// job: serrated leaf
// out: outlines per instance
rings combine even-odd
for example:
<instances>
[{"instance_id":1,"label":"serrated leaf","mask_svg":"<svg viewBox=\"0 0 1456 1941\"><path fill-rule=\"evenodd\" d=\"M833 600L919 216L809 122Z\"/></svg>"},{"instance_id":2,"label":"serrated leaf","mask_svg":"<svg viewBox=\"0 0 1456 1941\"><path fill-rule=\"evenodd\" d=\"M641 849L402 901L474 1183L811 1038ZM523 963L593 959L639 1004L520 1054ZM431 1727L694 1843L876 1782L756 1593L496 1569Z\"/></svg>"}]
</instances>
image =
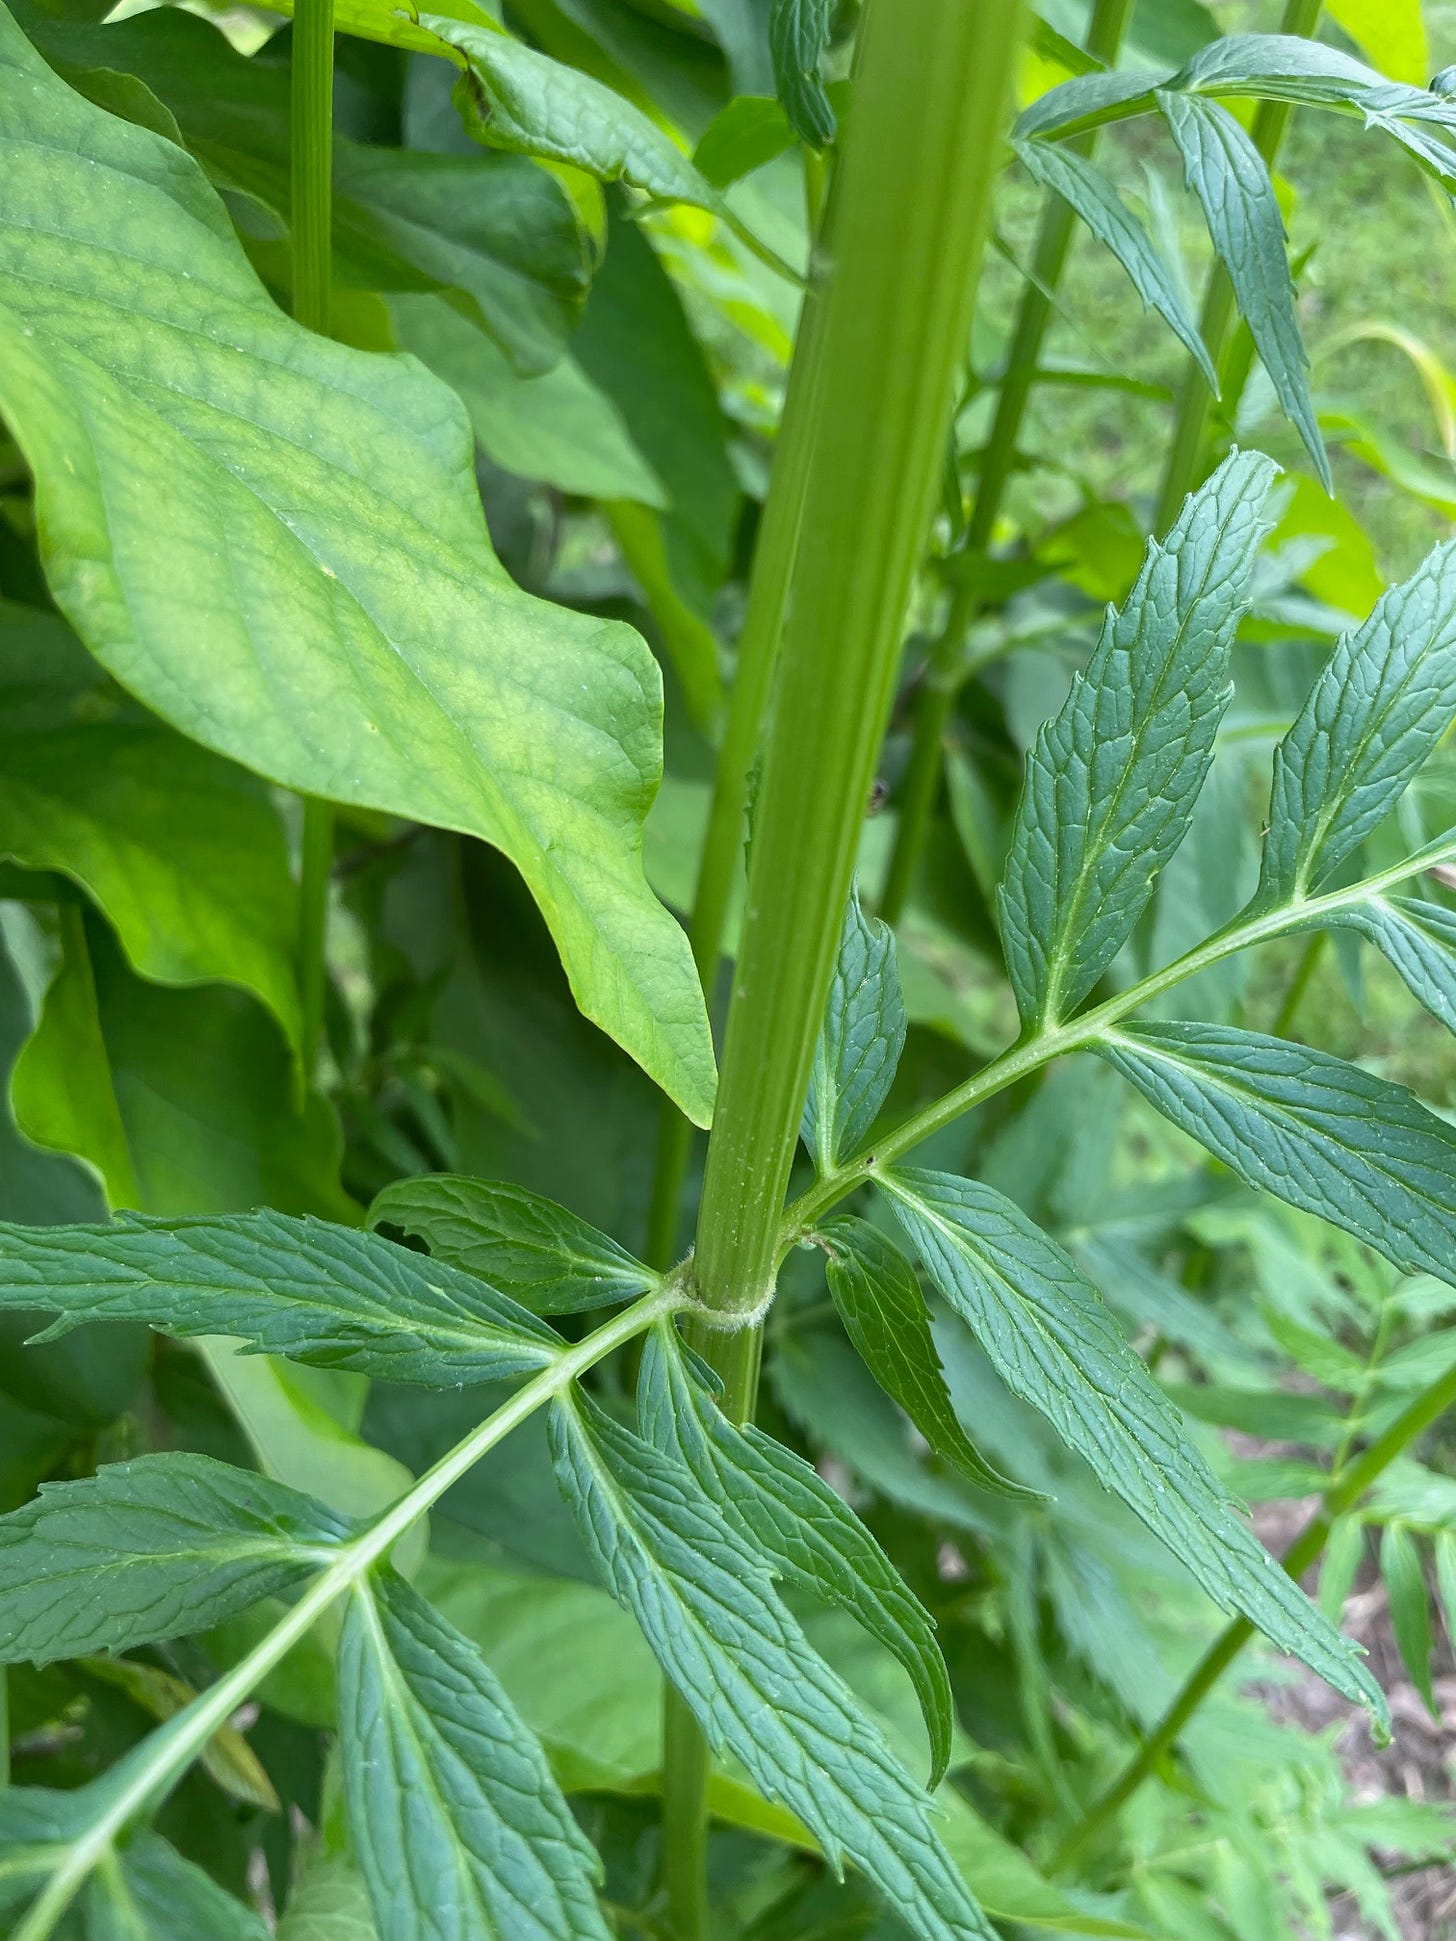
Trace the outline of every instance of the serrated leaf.
<instances>
[{"instance_id":1,"label":"serrated leaf","mask_svg":"<svg viewBox=\"0 0 1456 1941\"><path fill-rule=\"evenodd\" d=\"M317 1220L262 1213L167 1220L122 1214L109 1225L35 1229L0 1224L0 1307L56 1309L58 1316L44 1338L53 1338L90 1319L133 1317L178 1336L235 1334L261 1352L427 1386L448 1387L523 1374L549 1365L562 1344L550 1327L479 1280L374 1236Z\"/></svg>"},{"instance_id":2,"label":"serrated leaf","mask_svg":"<svg viewBox=\"0 0 1456 1941\"><path fill-rule=\"evenodd\" d=\"M1410 579L1385 593L1363 625L1340 639L1275 756L1274 778L1259 895L1260 904L1287 901L1320 881L1348 857L1383 820L1456 717L1456 542L1435 550Z\"/></svg>"},{"instance_id":3,"label":"serrated leaf","mask_svg":"<svg viewBox=\"0 0 1456 1941\"><path fill-rule=\"evenodd\" d=\"M1327 492L1334 492L1329 465L1308 385L1307 359L1295 316L1293 284L1286 255L1283 222L1268 169L1252 140L1234 116L1216 102L1161 89L1156 97L1182 157L1186 183L1201 202L1214 249L1228 274L1239 307L1284 410L1300 434Z\"/></svg>"},{"instance_id":4,"label":"serrated leaf","mask_svg":"<svg viewBox=\"0 0 1456 1941\"><path fill-rule=\"evenodd\" d=\"M1110 609L1094 654L1057 715L1043 726L1030 753L999 903L1008 968L1025 1024L1056 1020L1084 998L1113 959L1149 900L1155 877L1186 835L1196 798L1212 762L1216 730L1230 698L1229 657L1262 527L1260 512L1276 468L1260 454L1234 453L1184 505L1165 541L1150 543L1139 579L1120 612Z\"/></svg>"},{"instance_id":5,"label":"serrated leaf","mask_svg":"<svg viewBox=\"0 0 1456 1941\"><path fill-rule=\"evenodd\" d=\"M144 1456L108 1466L85 1480L44 1484L35 1500L0 1519L0 1660L43 1662L152 1643L208 1629L268 1596L292 1587L350 1533L351 1524L321 1503L270 1479L197 1455L178 1452Z\"/></svg>"},{"instance_id":6,"label":"serrated leaf","mask_svg":"<svg viewBox=\"0 0 1456 1941\"><path fill-rule=\"evenodd\" d=\"M1043 1414L1058 1434L1179 1558L1221 1609L1242 1614L1283 1650L1299 1657L1337 1690L1368 1707L1377 1720L1388 1723L1384 1697L1360 1661L1359 1649L1330 1625L1233 1512L1212 1471L1187 1437L1178 1414L1131 1347L1095 1289L1084 1279L1069 1256L1009 1201L985 1186L942 1173L896 1170L879 1181L928 1273L948 1303L968 1322L1005 1385Z\"/></svg>"},{"instance_id":7,"label":"serrated leaf","mask_svg":"<svg viewBox=\"0 0 1456 1941\"><path fill-rule=\"evenodd\" d=\"M345 1788L355 1854L368 1885L380 1941L609 1941L610 1934L593 1889L601 1865L556 1785L540 1746L521 1721L477 1649L401 1579L387 1574L354 1594L339 1645L339 1717Z\"/></svg>"},{"instance_id":8,"label":"serrated leaf","mask_svg":"<svg viewBox=\"0 0 1456 1941\"><path fill-rule=\"evenodd\" d=\"M659 1276L605 1234L552 1200L511 1183L444 1174L397 1181L378 1194L368 1215L369 1226L391 1225L426 1242L432 1256L483 1280L537 1314L582 1311L634 1298L657 1284Z\"/></svg>"},{"instance_id":9,"label":"serrated leaf","mask_svg":"<svg viewBox=\"0 0 1456 1941\"><path fill-rule=\"evenodd\" d=\"M638 1410L643 1435L667 1461L687 1467L728 1524L786 1580L821 1600L846 1611L900 1660L914 1685L931 1743L931 1790L940 1783L949 1761L954 1710L947 1671L934 1635L934 1623L855 1514L810 1465L753 1426L735 1429L689 1369L675 1330L668 1324L654 1330L644 1351L638 1381Z\"/></svg>"},{"instance_id":10,"label":"serrated leaf","mask_svg":"<svg viewBox=\"0 0 1456 1941\"><path fill-rule=\"evenodd\" d=\"M120 681L190 737L298 790L468 832L500 847L520 866L552 929L579 1003L701 1121L709 1114L713 1077L704 1005L684 935L648 892L640 863L642 823L660 778L660 675L644 643L628 628L545 604L515 589L491 551L475 484L472 441L459 401L414 363L352 351L299 328L270 303L202 171L162 137L106 116L57 80L6 15L0 15L0 90L7 135L0 176L0 403L36 477L38 523L52 592L84 642Z\"/></svg>"},{"instance_id":11,"label":"serrated leaf","mask_svg":"<svg viewBox=\"0 0 1456 1941\"><path fill-rule=\"evenodd\" d=\"M693 1712L713 1749L736 1758L766 1797L783 1801L810 1829L837 1871L848 1857L884 1892L921 1941L993 1941L991 1931L943 1849L926 1795L902 1772L857 1702L809 1645L801 1629L777 1600L762 1557L742 1542L682 1467L668 1463L651 1446L579 1395L553 1406L549 1426L558 1477L605 1584L636 1619L665 1672Z\"/></svg>"},{"instance_id":12,"label":"serrated leaf","mask_svg":"<svg viewBox=\"0 0 1456 1941\"><path fill-rule=\"evenodd\" d=\"M834 16L834 0L771 0L768 31L777 95L796 133L811 146L822 148L834 139L838 125L820 74L820 60L829 43Z\"/></svg>"},{"instance_id":13,"label":"serrated leaf","mask_svg":"<svg viewBox=\"0 0 1456 1941\"><path fill-rule=\"evenodd\" d=\"M1402 1661L1432 1716L1441 1717L1433 1691L1431 1663L1434 1646L1429 1595L1417 1540L1404 1524L1394 1520L1386 1525L1381 1536L1379 1557L1380 1571L1388 1596L1391 1623Z\"/></svg>"},{"instance_id":14,"label":"serrated leaf","mask_svg":"<svg viewBox=\"0 0 1456 1941\"><path fill-rule=\"evenodd\" d=\"M88 1882L84 1898L87 1941L203 1941L268 1941L268 1930L255 1911L243 1905L202 1870L154 1833L142 1832L103 1860Z\"/></svg>"},{"instance_id":15,"label":"serrated leaf","mask_svg":"<svg viewBox=\"0 0 1456 1941\"><path fill-rule=\"evenodd\" d=\"M910 1265L880 1232L856 1216L840 1216L823 1224L818 1233L826 1252L826 1280L853 1346L880 1385L904 1411L934 1452L980 1488L1025 1501L1042 1501L1041 1494L1005 1478L975 1449L957 1416L947 1388L923 1296Z\"/></svg>"},{"instance_id":16,"label":"serrated leaf","mask_svg":"<svg viewBox=\"0 0 1456 1941\"><path fill-rule=\"evenodd\" d=\"M1198 1140L1246 1182L1355 1235L1407 1273L1424 1273L1456 1285L1456 1129L1423 1107L1410 1092L1328 1054L1260 1035L1204 1024L1146 1024L1123 1027L1096 1048L1167 1117Z\"/></svg>"},{"instance_id":17,"label":"serrated leaf","mask_svg":"<svg viewBox=\"0 0 1456 1941\"><path fill-rule=\"evenodd\" d=\"M1218 394L1218 379L1213 363L1174 279L1149 236L1102 170L1076 149L1046 142L1016 141L1012 146L1034 179L1066 200L1095 236L1114 255L1131 280L1145 306L1154 309L1164 318L1202 371L1213 393Z\"/></svg>"},{"instance_id":18,"label":"serrated leaf","mask_svg":"<svg viewBox=\"0 0 1456 1941\"><path fill-rule=\"evenodd\" d=\"M1394 897L1373 897L1366 902L1330 912L1327 922L1354 931L1380 950L1422 1006L1451 1030L1456 1032L1456 912L1428 902Z\"/></svg>"},{"instance_id":19,"label":"serrated leaf","mask_svg":"<svg viewBox=\"0 0 1456 1941\"><path fill-rule=\"evenodd\" d=\"M857 891L852 889L828 996L824 1021L816 1045L801 1133L821 1176L833 1170L842 1156L853 1154L866 1137L888 1094L906 1038L907 1016L897 968L895 936L887 924L864 914Z\"/></svg>"}]
</instances>

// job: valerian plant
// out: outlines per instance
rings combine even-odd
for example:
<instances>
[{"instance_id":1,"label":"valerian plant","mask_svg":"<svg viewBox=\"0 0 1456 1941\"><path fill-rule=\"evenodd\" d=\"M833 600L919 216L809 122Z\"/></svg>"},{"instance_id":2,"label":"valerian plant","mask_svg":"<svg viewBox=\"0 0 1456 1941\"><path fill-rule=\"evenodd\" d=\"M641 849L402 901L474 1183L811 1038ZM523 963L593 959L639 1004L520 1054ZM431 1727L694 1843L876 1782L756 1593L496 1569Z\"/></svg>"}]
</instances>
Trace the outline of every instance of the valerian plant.
<instances>
[{"instance_id":1,"label":"valerian plant","mask_svg":"<svg viewBox=\"0 0 1456 1941\"><path fill-rule=\"evenodd\" d=\"M0 1124L1 1662L8 1666L12 1782L0 1789L0 1913L12 1935L503 1941L891 1934L989 1941L999 1927L1125 1937L1321 1932L1333 1887L1390 1921L1372 1851L1450 1855L1449 1816L1413 1801L1350 1802L1330 1752L1239 1701L1237 1754L1213 1743L1223 1677L1256 1633L1390 1733L1392 1708L1341 1612L1360 1571L1378 1570L1412 1687L1437 1712L1435 1611L1456 1616L1456 1502L1437 1428L1455 1395L1456 1127L1391 1076L1295 1029L1327 939L1352 990L1375 960L1439 1026L1456 1027L1448 734L1456 714L1456 545L1384 587L1331 504L1325 432L1350 421L1311 385L1274 167L1293 105L1353 118L1456 190L1453 91L1369 68L1292 0L1279 33L1219 37L1207 16L1096 0L1080 45L1004 0L450 7L300 0L285 31L165 9L107 23L22 0L0 13L0 411L10 434L0 540L0 927L6 1109ZM1068 383L1174 408L1148 531L1083 475L1075 514L1043 518L1023 488L1033 398ZM1177 388L1049 353L1076 216L1173 332ZM1140 115L1159 117L1213 253L1197 314L1162 184L1136 209L1093 139ZM1010 323L981 275L1006 165L1046 196ZM1231 435L1257 416L1256 356L1309 478ZM1281 1559L1255 1536L1240 1497L1319 1499ZM1247 964L1294 965L1278 1018L1262 1017ZM1450 413L1450 378L1413 339L1404 346ZM1215 1427L1263 1438L1235 1458Z\"/></svg>"}]
</instances>

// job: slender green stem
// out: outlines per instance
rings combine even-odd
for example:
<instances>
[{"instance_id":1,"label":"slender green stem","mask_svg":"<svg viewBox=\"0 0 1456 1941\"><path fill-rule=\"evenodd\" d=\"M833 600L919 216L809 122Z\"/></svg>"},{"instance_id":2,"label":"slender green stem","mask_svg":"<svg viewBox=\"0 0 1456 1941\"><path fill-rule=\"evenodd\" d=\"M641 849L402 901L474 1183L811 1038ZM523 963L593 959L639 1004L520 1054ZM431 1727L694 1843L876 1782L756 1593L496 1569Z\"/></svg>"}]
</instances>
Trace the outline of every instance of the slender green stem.
<instances>
[{"instance_id":1,"label":"slender green stem","mask_svg":"<svg viewBox=\"0 0 1456 1941\"><path fill-rule=\"evenodd\" d=\"M1069 202L1049 192L1042 210L1029 273L1018 308L991 430L983 453L964 548L969 558L986 554L1012 472L1025 409L1036 378L1042 343L1052 314L1055 292L1063 272L1076 218ZM979 606L974 580L968 577L951 599L944 623L930 653L929 677L916 711L911 754L901 797L895 843L880 905L881 918L892 924L898 921L922 851L940 783L945 732L964 675L958 664L965 638ZM1097 0L1088 31L1087 52L1106 65L1116 60L1132 10L1132 0ZM1090 156L1097 136L1090 132L1067 145Z\"/></svg>"},{"instance_id":2,"label":"slender green stem","mask_svg":"<svg viewBox=\"0 0 1456 1941\"><path fill-rule=\"evenodd\" d=\"M1420 1394L1366 1450L1332 1477L1320 1508L1280 1560L1285 1571L1296 1580L1321 1556L1335 1520L1352 1509L1385 1469L1456 1403L1456 1372L1453 1368ZM1081 1851L1154 1770L1255 1631L1247 1619L1233 1619L1201 1659L1161 1719L1119 1777L1102 1793L1053 1858L1048 1871L1056 1872Z\"/></svg>"},{"instance_id":3,"label":"slender green stem","mask_svg":"<svg viewBox=\"0 0 1456 1941\"><path fill-rule=\"evenodd\" d=\"M1308 940L1283 999L1273 1027L1273 1035L1283 1038L1290 1035L1295 1020L1328 944L1328 932L1318 931Z\"/></svg>"},{"instance_id":4,"label":"slender green stem","mask_svg":"<svg viewBox=\"0 0 1456 1941\"><path fill-rule=\"evenodd\" d=\"M327 979L327 924L334 827L334 805L318 798L304 797L299 904L299 973L302 1027L301 1064L305 1084L315 1076L322 1037Z\"/></svg>"},{"instance_id":5,"label":"slender green stem","mask_svg":"<svg viewBox=\"0 0 1456 1941\"><path fill-rule=\"evenodd\" d=\"M358 1585L427 1511L456 1482L527 1417L559 1395L602 1358L688 1303L682 1286L665 1282L558 1356L465 1437L359 1536L336 1550L320 1550L317 1560L323 1567L274 1629L196 1700L138 1747L105 1781L104 1807L72 1846L14 1934L14 1941L46 1941L89 1874L107 1858L119 1836L135 1818L155 1808L259 1683L338 1599Z\"/></svg>"},{"instance_id":6,"label":"slender green stem","mask_svg":"<svg viewBox=\"0 0 1456 1941\"><path fill-rule=\"evenodd\" d=\"M662 1835L662 1884L678 1941L707 1941L711 1929L707 1882L708 1835L707 1794L711 1763L709 1748L694 1715L682 1697L669 1685L664 1692Z\"/></svg>"},{"instance_id":7,"label":"slender green stem","mask_svg":"<svg viewBox=\"0 0 1456 1941\"><path fill-rule=\"evenodd\" d=\"M1185 499L1205 475L1212 397L1197 365L1190 358L1180 387L1174 428L1157 501L1153 525L1157 533L1168 529ZM1209 276L1200 316L1199 331L1220 378L1220 389L1227 409L1236 401L1238 351L1229 341L1236 313L1232 285L1222 264L1215 264ZM1253 119L1252 140L1266 163L1272 166L1284 139L1293 105L1285 101L1261 101ZM1278 31L1289 36L1311 37L1318 26L1323 0L1286 0Z\"/></svg>"}]
</instances>

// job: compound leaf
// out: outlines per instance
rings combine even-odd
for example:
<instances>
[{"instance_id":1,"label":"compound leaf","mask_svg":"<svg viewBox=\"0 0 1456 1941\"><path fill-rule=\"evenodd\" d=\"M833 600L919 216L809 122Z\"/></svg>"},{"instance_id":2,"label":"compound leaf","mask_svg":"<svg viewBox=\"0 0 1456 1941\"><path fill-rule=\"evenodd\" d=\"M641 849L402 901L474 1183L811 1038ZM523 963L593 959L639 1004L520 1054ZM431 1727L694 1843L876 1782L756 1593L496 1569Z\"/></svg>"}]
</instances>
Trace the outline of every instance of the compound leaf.
<instances>
[{"instance_id":1,"label":"compound leaf","mask_svg":"<svg viewBox=\"0 0 1456 1941\"><path fill-rule=\"evenodd\" d=\"M1025 1023L1057 1019L1086 996L1120 948L1149 899L1155 877L1183 839L1212 760L1216 730L1230 698L1229 658L1262 525L1259 514L1276 468L1260 454L1234 453L1184 506L1165 541L1150 543L1139 579L1120 612L1109 609L1096 650L1058 714L1041 728L1029 758L999 902L1008 967Z\"/></svg>"},{"instance_id":2,"label":"compound leaf","mask_svg":"<svg viewBox=\"0 0 1456 1941\"><path fill-rule=\"evenodd\" d=\"M1420 1003L1451 1030L1456 1032L1456 912L1428 902L1398 898L1371 897L1368 901L1332 912L1327 922L1353 930L1380 949Z\"/></svg>"},{"instance_id":3,"label":"compound leaf","mask_svg":"<svg viewBox=\"0 0 1456 1941\"><path fill-rule=\"evenodd\" d=\"M1272 1559L1233 1511L1211 1470L1188 1439L1175 1409L1128 1343L1118 1323L1068 1255L1014 1205L988 1187L939 1172L896 1171L880 1181L937 1289L970 1326L1007 1388L1041 1412L1060 1436L1181 1560L1222 1610L1241 1613L1281 1648L1299 1657L1343 1695L1367 1705L1378 1720L1388 1723L1384 1697L1360 1661L1359 1649L1339 1634Z\"/></svg>"},{"instance_id":4,"label":"compound leaf","mask_svg":"<svg viewBox=\"0 0 1456 1941\"><path fill-rule=\"evenodd\" d=\"M0 1307L56 1309L58 1318L43 1338L54 1338L91 1319L136 1318L177 1336L236 1335L261 1352L427 1386L446 1387L519 1375L548 1365L562 1344L550 1327L479 1280L375 1236L320 1221L263 1211L249 1215L158 1219L125 1213L108 1225L38 1228L0 1224Z\"/></svg>"},{"instance_id":5,"label":"compound leaf","mask_svg":"<svg viewBox=\"0 0 1456 1941\"><path fill-rule=\"evenodd\" d=\"M897 968L895 936L887 924L864 914L856 890L852 890L828 997L824 1022L817 1041L801 1131L821 1176L833 1170L842 1156L852 1154L868 1133L888 1094L906 1037L907 1016Z\"/></svg>"},{"instance_id":6,"label":"compound leaf","mask_svg":"<svg viewBox=\"0 0 1456 1941\"><path fill-rule=\"evenodd\" d=\"M524 1725L476 1648L398 1576L387 1574L355 1594L340 1637L338 1675L341 1750L354 1850L367 1884L381 1941L610 1941L593 1886L601 1865L562 1796L539 1744Z\"/></svg>"}]
</instances>

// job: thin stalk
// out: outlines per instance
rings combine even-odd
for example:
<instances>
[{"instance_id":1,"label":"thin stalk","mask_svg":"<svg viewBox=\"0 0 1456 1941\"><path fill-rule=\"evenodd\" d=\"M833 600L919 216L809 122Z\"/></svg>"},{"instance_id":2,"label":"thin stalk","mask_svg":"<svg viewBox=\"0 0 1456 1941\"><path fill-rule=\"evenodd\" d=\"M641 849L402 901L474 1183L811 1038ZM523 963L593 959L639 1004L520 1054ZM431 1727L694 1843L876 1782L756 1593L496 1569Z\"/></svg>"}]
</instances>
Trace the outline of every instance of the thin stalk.
<instances>
[{"instance_id":1,"label":"thin stalk","mask_svg":"<svg viewBox=\"0 0 1456 1941\"><path fill-rule=\"evenodd\" d=\"M1299 1010L1305 998L1328 943L1328 932L1318 931L1309 939L1288 986L1272 1029L1274 1036L1284 1038L1290 1035Z\"/></svg>"},{"instance_id":2,"label":"thin stalk","mask_svg":"<svg viewBox=\"0 0 1456 1941\"><path fill-rule=\"evenodd\" d=\"M800 503L781 512L789 532L812 531L813 543L793 548L778 609L783 619L714 1126L709 1143L693 1271L697 1300L721 1326L700 1322L694 1334L725 1381L725 1406L740 1419L753 1408L762 1318L776 1282L779 1225L813 1053L899 657L901 629L937 486L957 367L964 352L1021 24L1021 5L992 0L873 0L866 17L855 108L830 184L820 257L831 265L812 348L810 419L799 427L791 480ZM678 1735L665 1749L666 1844L694 1842L705 1811L697 1752ZM665 1880L680 1884L668 1914L679 1941L702 1941L701 1893L685 1884L687 1853L667 1855Z\"/></svg>"},{"instance_id":3,"label":"thin stalk","mask_svg":"<svg viewBox=\"0 0 1456 1941\"><path fill-rule=\"evenodd\" d=\"M294 14L291 80L291 212L293 312L298 323L324 335L330 330L331 268L334 0L299 0ZM326 945L329 874L333 843L334 811L331 803L305 796L300 890L299 975L302 1014L302 1072L306 1083L315 1072L322 1025L327 974Z\"/></svg>"},{"instance_id":4,"label":"thin stalk","mask_svg":"<svg viewBox=\"0 0 1456 1941\"><path fill-rule=\"evenodd\" d=\"M1353 1508L1386 1468L1456 1403L1456 1372L1453 1368L1412 1401L1379 1438L1331 1479L1320 1509L1281 1558L1284 1570L1296 1580L1321 1556L1334 1522ZM1220 1678L1255 1632L1247 1618L1232 1620L1196 1666L1163 1717L1118 1778L1099 1797L1053 1857L1048 1871L1058 1871L1085 1846L1140 1786L1174 1744Z\"/></svg>"},{"instance_id":5,"label":"thin stalk","mask_svg":"<svg viewBox=\"0 0 1456 1941\"><path fill-rule=\"evenodd\" d=\"M1154 516L1154 531L1161 532L1171 525L1188 493L1203 481L1212 397L1196 364L1190 358L1180 387L1175 423ZM1229 343L1236 311L1231 283L1221 263L1216 263L1210 273L1199 321L1200 333L1220 379L1220 391L1230 408L1238 394L1235 366L1237 346ZM1265 100L1256 111L1251 132L1256 149L1271 168L1283 141L1292 111L1290 102ZM1315 34L1324 0L1286 0L1278 32L1307 38Z\"/></svg>"},{"instance_id":6,"label":"thin stalk","mask_svg":"<svg viewBox=\"0 0 1456 1941\"><path fill-rule=\"evenodd\" d=\"M1049 191L1043 205L1029 273L1020 301L992 425L982 459L963 551L968 559L986 554L1013 467L1025 409L1036 378L1041 349L1076 220L1069 202ZM980 605L972 579L967 578L951 599L944 624L931 649L927 679L916 708L911 755L901 796L896 838L880 904L880 916L891 925L898 921L923 848L940 783L945 731L964 677L958 666L966 635ZM1133 0L1097 0L1088 30L1087 52L1106 66L1115 63L1132 10ZM1090 132L1067 145L1090 156L1097 136Z\"/></svg>"}]
</instances>

